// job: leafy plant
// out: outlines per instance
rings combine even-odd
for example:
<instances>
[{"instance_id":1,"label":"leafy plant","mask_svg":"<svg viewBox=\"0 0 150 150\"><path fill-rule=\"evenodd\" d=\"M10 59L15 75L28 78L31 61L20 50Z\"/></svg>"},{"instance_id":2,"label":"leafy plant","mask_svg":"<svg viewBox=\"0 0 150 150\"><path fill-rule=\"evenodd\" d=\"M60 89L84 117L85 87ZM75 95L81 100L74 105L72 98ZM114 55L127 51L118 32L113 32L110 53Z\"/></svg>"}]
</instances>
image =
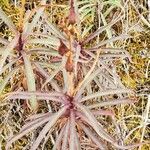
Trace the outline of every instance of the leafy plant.
<instances>
[{"instance_id":1,"label":"leafy plant","mask_svg":"<svg viewBox=\"0 0 150 150\"><path fill-rule=\"evenodd\" d=\"M0 89L0 94L3 91L10 78L15 74L17 74L17 72L20 72L24 67L24 71L26 78L28 91L34 91L36 90L35 79L33 72L33 69L32 64L30 60L30 56L31 55L27 54L28 48L26 48L28 44L28 41L32 39L28 37L32 35L32 31L43 12L44 8L39 8L34 16L31 23L29 23L32 13L33 12L27 12L25 13L23 0L22 3L22 8L20 11L20 20L19 18L18 26L15 26L12 20L0 9L0 17L5 23L13 33L13 36L11 41L10 42L2 38L1 39L1 43L4 45L2 49L1 50L0 69L0 74L2 74L6 72L6 70L10 70L9 71L7 75L1 84ZM30 106L31 104L32 109L36 109L37 105L38 105L35 99L35 97L32 97L30 101ZM44 5L46 1L44 0L40 3L43 5ZM10 62L5 65L6 60L9 60L7 61Z\"/></svg>"},{"instance_id":2,"label":"leafy plant","mask_svg":"<svg viewBox=\"0 0 150 150\"><path fill-rule=\"evenodd\" d=\"M10 18L0 9L0 16L5 23L14 34L11 42L1 38L0 41L3 45L0 62L1 76L5 78L1 84L0 89L1 93L4 92L5 87L9 82L10 78L19 72L24 72L26 78L23 86L24 90L20 91L18 85L17 90L13 89L8 93L4 93L1 97L6 100L30 100L31 109L36 113L37 107L40 101L45 101L49 108L49 112L33 114L32 116L28 117L25 124L21 129L19 133L9 138L7 142L6 149L8 149L14 142L35 129L42 129L29 149L34 150L38 148L43 139L51 137L55 140L52 143L53 149L85 149L90 146L94 149L108 149L112 148L125 149L131 149L137 146L141 146L142 143L127 145L120 135L121 131L118 124L115 121L115 109L113 112L110 106L125 104L133 104L136 100L135 94L132 90L125 88L116 72L115 62L125 59L131 61L131 58L128 52L120 48L116 48L114 43L119 40L131 38L127 33L122 33L118 35L112 32L116 24L121 22L121 20L124 16L124 10L119 1L114 1L112 8L107 11L107 15L102 13L98 14L99 19L99 25L97 30L93 25L85 28L85 23L88 19L87 15L95 5L99 7L99 0L93 4L89 1L78 2L75 0L70 0L69 8L67 5L65 10L69 10L68 16L63 17L57 28L51 21L49 15L48 10L44 11L45 7L54 7L53 3L48 4L43 0L37 9L29 12L23 11L24 7L24 1L22 1L21 18L20 26L16 27ZM115 6L120 7L116 14L112 17L106 18ZM108 130L109 125L113 125L113 132ZM101 116L102 116L111 121L105 122ZM85 20L79 19L84 13ZM104 5L111 4L108 0ZM24 87L27 83L27 88ZM102 27L100 21L102 21Z\"/></svg>"}]
</instances>

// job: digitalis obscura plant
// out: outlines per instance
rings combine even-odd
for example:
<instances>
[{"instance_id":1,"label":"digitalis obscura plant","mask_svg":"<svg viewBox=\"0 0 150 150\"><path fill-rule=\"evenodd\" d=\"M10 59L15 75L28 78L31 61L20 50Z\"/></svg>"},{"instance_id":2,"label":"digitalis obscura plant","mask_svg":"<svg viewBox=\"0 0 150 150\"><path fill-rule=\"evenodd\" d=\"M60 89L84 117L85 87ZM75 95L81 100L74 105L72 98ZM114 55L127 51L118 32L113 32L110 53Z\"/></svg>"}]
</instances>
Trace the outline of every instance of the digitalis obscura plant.
<instances>
[{"instance_id":1,"label":"digitalis obscura plant","mask_svg":"<svg viewBox=\"0 0 150 150\"><path fill-rule=\"evenodd\" d=\"M11 78L16 74L21 74L26 77L22 77L25 78L26 86L23 86L23 89L28 89L28 91L36 91L35 78L35 76L33 72L32 61L30 58L29 49L29 42L32 38L32 31L36 24L39 20L40 16L41 16L44 9L43 7L38 8L37 10L25 12L24 6L26 1L22 1L22 6L20 9L19 13L19 17L20 17L16 26L14 24L10 18L0 9L0 17L8 27L12 33L12 39L11 41L5 40L5 39L1 37L1 42L3 46L1 50L0 69L0 75L4 75L6 71L8 71L0 86L0 93L2 93L6 85L10 79ZM36 109L38 105L34 96L32 98L31 96L30 104L32 109ZM13 92L14 90L18 90L19 86L15 84L15 89L13 89L14 87L13 85L12 88ZM41 0L41 5L47 4L45 0L43 0L42 2ZM18 81L21 80L25 81L23 80L25 79L19 78ZM32 16L32 20L30 23L31 18ZM24 73L22 74L22 69ZM6 61L8 62L6 65Z\"/></svg>"},{"instance_id":2,"label":"digitalis obscura plant","mask_svg":"<svg viewBox=\"0 0 150 150\"><path fill-rule=\"evenodd\" d=\"M36 110L39 101L46 101L49 107L49 112L40 114L41 113L35 114L27 118L25 125L21 129L19 133L8 139L6 149L9 149L14 142L30 132L40 127L42 128L35 140L32 143L30 149L33 150L38 149L42 140L51 136L55 139L52 143L53 150L59 149L66 150L68 149L75 150L85 149L89 147L93 149L101 149L103 150L112 148L116 149L131 149L142 144L140 143L127 146L120 136L120 131L117 123L113 123L116 133L112 135L107 131L107 127L109 124L104 123L100 116L106 116L115 122L115 113L111 110L107 110L108 106L124 104L130 104L135 102L134 92L132 90L125 88L116 72L115 63L120 59L126 59L131 60L129 55L126 51L119 48L115 48L113 42L131 37L124 33L118 36L109 34L111 28L123 18L123 12L120 8L108 24L104 20L104 15L102 20L104 25L100 27L87 36L88 30L84 29L84 25L82 20L80 20L80 16L83 12L82 11L86 4L74 0L70 0L70 4L68 10L68 16L63 18L59 23L58 28L49 21L49 16L48 11L43 12L47 5L48 6L53 7L52 3L48 4L43 0L33 16L32 12L31 12L24 17L21 30L18 30L12 22L1 9L0 16L8 26L15 34L13 41L9 42L1 38L1 42L5 51L2 51L0 61L1 75L10 67L13 69L6 77L1 85L1 93L12 75L16 73L20 67L24 70L28 88L23 91L12 90L10 93L6 93L1 96L7 100L30 100L31 109ZM17 50L12 57L12 51ZM20 64L14 67L14 63ZM8 58L9 63L5 62Z\"/></svg>"}]
</instances>

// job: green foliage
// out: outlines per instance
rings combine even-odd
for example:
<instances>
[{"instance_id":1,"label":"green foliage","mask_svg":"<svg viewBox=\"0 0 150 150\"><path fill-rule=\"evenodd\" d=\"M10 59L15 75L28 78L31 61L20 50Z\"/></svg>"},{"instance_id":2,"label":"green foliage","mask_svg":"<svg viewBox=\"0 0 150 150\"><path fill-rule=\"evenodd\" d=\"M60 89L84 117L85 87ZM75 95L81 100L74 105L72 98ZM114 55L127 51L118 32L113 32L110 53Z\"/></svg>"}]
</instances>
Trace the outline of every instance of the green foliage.
<instances>
[{"instance_id":1,"label":"green foliage","mask_svg":"<svg viewBox=\"0 0 150 150\"><path fill-rule=\"evenodd\" d=\"M6 118L2 118L3 123L0 130L1 134L0 139L2 147L16 149L28 149L35 150L39 148L43 149L46 144L49 145L49 149L72 149L127 149L131 149L136 147L143 148L147 145L147 140L149 120L149 97L143 104L144 96L149 94L145 93L141 93L135 90L139 85L148 81L149 71L148 51L142 59L141 51L137 48L144 42L139 43L136 36L146 32L145 26L149 27L147 16L139 13L139 6L131 0L129 2L116 0L112 1L94 0L86 0L82 1L76 0L64 1L61 3L54 1L48 2L44 0L37 2L29 2L24 0L20 0L15 3L6 1L0 3L3 7L0 10L1 25L5 27L0 37L0 75L1 79L0 84L0 97L2 110L0 114L4 115L8 111ZM145 44L143 47L148 50L148 41L144 40ZM134 26L138 16L140 18L139 22ZM143 94L140 98L138 103L139 94ZM146 8L143 4L143 13ZM134 17L130 17L131 12ZM139 105L137 110L135 105ZM144 114L139 114L140 110ZM31 136L27 136L30 132ZM33 5L32 7L27 7Z\"/></svg>"}]
</instances>

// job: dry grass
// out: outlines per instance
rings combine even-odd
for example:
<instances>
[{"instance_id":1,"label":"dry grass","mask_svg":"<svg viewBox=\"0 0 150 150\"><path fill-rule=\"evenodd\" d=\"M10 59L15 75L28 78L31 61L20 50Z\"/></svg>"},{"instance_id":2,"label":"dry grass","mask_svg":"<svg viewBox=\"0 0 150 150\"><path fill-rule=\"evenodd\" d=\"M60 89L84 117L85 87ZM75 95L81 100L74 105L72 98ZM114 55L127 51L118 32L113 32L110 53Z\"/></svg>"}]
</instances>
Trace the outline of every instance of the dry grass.
<instances>
[{"instance_id":1,"label":"dry grass","mask_svg":"<svg viewBox=\"0 0 150 150\"><path fill-rule=\"evenodd\" d=\"M114 60L114 64L116 64L116 69L124 85L135 90L137 102L131 105L119 105L112 107L107 107L115 111L115 120L112 122L119 124L118 129L120 136L127 144L131 143L142 142L148 142L150 138L150 58L150 19L148 18L150 15L150 5L148 9L148 0L139 0L133 5L134 0L128 0L128 2L124 8L125 14L125 19L123 19L118 23L113 26L114 31L116 34L120 34L123 31L127 30L133 38L128 40L118 41L113 43L114 46L123 48L127 50L131 56L132 63L128 59L120 60ZM8 138L15 133L18 133L20 129L24 124L26 118L32 114L26 103L23 101L6 101L1 98L0 101L0 149L5 150L6 142ZM68 1L64 0L58 2L53 0L53 4L51 6L47 6L46 12L48 15L50 21L57 24L59 28L62 28L64 20L68 10ZM29 144L34 140L40 129L39 127L35 132L32 132L26 136L25 136L14 143L13 150L24 150L29 149ZM95 11L93 15L92 12L88 13L84 20L82 25L87 28L89 27L89 30L85 34L85 38L89 32L90 33L94 32L99 25L99 17L92 17L99 12ZM3 0L0 4L3 8L7 14L12 16L14 23L18 24L17 23L17 16L18 8L12 2L10 6L10 4ZM105 125L110 133L115 136L116 131L115 130L114 124L112 124L108 117L101 117L100 119L103 123L107 122L110 123L109 126ZM45 137L44 142L47 142L44 149L44 144L42 144L40 149L47 150L52 149L53 137L47 139ZM0 24L0 35L3 35L3 37L10 38L11 34L3 24ZM90 143L89 139L84 136L81 138L84 144L80 146L84 149L94 149L92 144L89 146L84 143ZM50 111L48 105L41 101L39 113L44 112ZM142 146L135 149L142 150L150 150L150 144L145 144ZM13 81L5 87L4 94L11 90ZM107 18L108 22L114 15L110 13ZM33 7L33 4L31 2L27 3L28 7ZM14 77L18 85L21 81ZM103 39L105 35L101 35L98 39ZM108 37L112 35L108 29L108 31ZM104 7L103 10L103 15L107 9ZM3 81L3 76L0 76L0 81ZM36 1L34 5L38 5L39 2ZM22 79L24 78L23 75L20 75ZM92 41L89 45L93 45ZM94 6L94 2L91 0L91 1ZM118 7L116 9L123 9ZM93 86L92 89L97 88ZM114 149L111 146L110 149ZM96 39L94 42L97 43ZM120 2L120 0L115 1ZM121 138L120 142L123 140ZM138 9L134 9L138 7ZM60 84L61 87L61 81Z\"/></svg>"}]
</instances>

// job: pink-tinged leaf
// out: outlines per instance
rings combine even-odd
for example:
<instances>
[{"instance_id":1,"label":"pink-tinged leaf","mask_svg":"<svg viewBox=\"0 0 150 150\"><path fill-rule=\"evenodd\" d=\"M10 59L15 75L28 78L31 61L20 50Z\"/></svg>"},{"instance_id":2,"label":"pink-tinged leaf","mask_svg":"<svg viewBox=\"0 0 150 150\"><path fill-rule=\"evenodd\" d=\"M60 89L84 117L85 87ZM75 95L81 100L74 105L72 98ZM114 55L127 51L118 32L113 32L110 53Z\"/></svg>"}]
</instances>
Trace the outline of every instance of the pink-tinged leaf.
<instances>
[{"instance_id":1,"label":"pink-tinged leaf","mask_svg":"<svg viewBox=\"0 0 150 150\"><path fill-rule=\"evenodd\" d=\"M114 117L115 114L111 111L109 110L94 110L90 111L92 112L94 116L104 115Z\"/></svg>"},{"instance_id":2,"label":"pink-tinged leaf","mask_svg":"<svg viewBox=\"0 0 150 150\"><path fill-rule=\"evenodd\" d=\"M80 100L79 99L83 92L85 88L88 84L90 82L101 72L102 68L98 69L91 74L83 84L79 90L77 92L77 94L76 94L74 99L76 100Z\"/></svg>"},{"instance_id":3,"label":"pink-tinged leaf","mask_svg":"<svg viewBox=\"0 0 150 150\"><path fill-rule=\"evenodd\" d=\"M45 8L46 7L39 7L39 9L37 9L36 13L33 19L32 20L32 21L29 25L28 23L28 27L26 31L25 29L23 33L23 38L26 39L26 37L30 35L33 29L36 25L42 15ZM39 4L44 5L46 4L46 0L41 0L41 3Z\"/></svg>"},{"instance_id":4,"label":"pink-tinged leaf","mask_svg":"<svg viewBox=\"0 0 150 150\"><path fill-rule=\"evenodd\" d=\"M130 55L126 50L119 48L106 47L102 47L101 50L101 52L110 53L128 53L126 54ZM90 51L94 52L95 51L100 50L97 48L91 48ZM90 50L88 49L82 49L85 51Z\"/></svg>"},{"instance_id":5,"label":"pink-tinged leaf","mask_svg":"<svg viewBox=\"0 0 150 150\"><path fill-rule=\"evenodd\" d=\"M107 150L106 146L105 145L102 141L98 140L98 137L88 128L83 124L79 122L80 123L78 123L85 133L96 145L96 146L102 150Z\"/></svg>"},{"instance_id":6,"label":"pink-tinged leaf","mask_svg":"<svg viewBox=\"0 0 150 150\"><path fill-rule=\"evenodd\" d=\"M39 134L37 138L33 144L31 148L31 150L36 150L44 137L45 137L46 133L53 127L58 120L65 112L68 107L69 106L65 106L61 109L51 117L50 121L47 123Z\"/></svg>"},{"instance_id":7,"label":"pink-tinged leaf","mask_svg":"<svg viewBox=\"0 0 150 150\"><path fill-rule=\"evenodd\" d=\"M78 118L80 118L80 120L82 120L84 122L88 122L88 120L86 116L84 116L86 115L81 112L77 111L75 113Z\"/></svg>"},{"instance_id":8,"label":"pink-tinged leaf","mask_svg":"<svg viewBox=\"0 0 150 150\"><path fill-rule=\"evenodd\" d=\"M5 45L9 44L9 42L5 39L0 37L0 43L1 43Z\"/></svg>"},{"instance_id":9,"label":"pink-tinged leaf","mask_svg":"<svg viewBox=\"0 0 150 150\"><path fill-rule=\"evenodd\" d=\"M122 59L127 58L127 55L123 54L102 54L101 53L100 58L105 58L110 59L111 58L115 59L116 58L117 59L118 58Z\"/></svg>"},{"instance_id":10,"label":"pink-tinged leaf","mask_svg":"<svg viewBox=\"0 0 150 150\"><path fill-rule=\"evenodd\" d=\"M124 86L121 81L118 77L118 74L111 69L104 63L101 61L99 61L100 65L102 65L103 68L107 70L105 71L109 71L108 72L114 79L116 83L119 83L117 84L121 87L119 88L124 88Z\"/></svg>"},{"instance_id":11,"label":"pink-tinged leaf","mask_svg":"<svg viewBox=\"0 0 150 150\"><path fill-rule=\"evenodd\" d=\"M75 120L75 115L73 111L74 110L71 110L70 117L70 148L68 149L72 150L76 150L76 146L75 135L76 130L75 125L76 125Z\"/></svg>"},{"instance_id":12,"label":"pink-tinged leaf","mask_svg":"<svg viewBox=\"0 0 150 150\"><path fill-rule=\"evenodd\" d=\"M49 78L49 76L47 72L37 63L34 63L34 64L36 68L43 76L44 77L47 79ZM62 91L55 81L53 80L51 80L51 84L54 89L58 92L61 92Z\"/></svg>"},{"instance_id":13,"label":"pink-tinged leaf","mask_svg":"<svg viewBox=\"0 0 150 150\"><path fill-rule=\"evenodd\" d=\"M60 31L59 32L59 28L58 30L57 27L52 24L51 23L46 20L48 19L45 19L45 21L48 25L50 32L54 34L55 36L61 38L61 39L65 40L68 39L64 36L66 35L62 35L64 34ZM45 15L45 14L44 13L44 15ZM46 17L47 17L47 16L46 15Z\"/></svg>"},{"instance_id":14,"label":"pink-tinged leaf","mask_svg":"<svg viewBox=\"0 0 150 150\"><path fill-rule=\"evenodd\" d=\"M24 62L25 70L25 74L27 81L27 83L28 91L32 92L36 91L35 76L33 72L33 68L31 62L30 63L30 58L26 53L22 51L22 54ZM31 109L36 110L38 106L37 99L36 101L36 97L35 95L31 95L29 102L30 102Z\"/></svg>"},{"instance_id":15,"label":"pink-tinged leaf","mask_svg":"<svg viewBox=\"0 0 150 150\"><path fill-rule=\"evenodd\" d=\"M65 132L62 143L62 150L67 150L68 148L68 139L69 135L68 135L70 131L69 132L70 123L69 119L66 126L64 133Z\"/></svg>"},{"instance_id":16,"label":"pink-tinged leaf","mask_svg":"<svg viewBox=\"0 0 150 150\"><path fill-rule=\"evenodd\" d=\"M48 100L64 103L68 101L65 100L65 96L61 93L57 92L48 93L36 92L13 92L5 95L6 97L6 99L28 99L33 96L36 96L36 99L39 100Z\"/></svg>"},{"instance_id":17,"label":"pink-tinged leaf","mask_svg":"<svg viewBox=\"0 0 150 150\"><path fill-rule=\"evenodd\" d=\"M80 108L84 114L82 114L78 112L77 114L81 119L82 120L84 121L92 127L99 136L109 142L115 147L121 149L131 149L142 145L146 143L139 143L131 145L123 145L125 146L120 145L111 138L101 126L99 122L95 121L94 122L95 118L92 114L87 108L82 105L78 103L78 105L76 102L76 106Z\"/></svg>"},{"instance_id":18,"label":"pink-tinged leaf","mask_svg":"<svg viewBox=\"0 0 150 150\"><path fill-rule=\"evenodd\" d=\"M78 1L77 0L73 0L74 2L74 8L76 16L77 29L79 33L80 38L81 36L81 31L82 33L81 28L81 24L79 10L78 5Z\"/></svg>"},{"instance_id":19,"label":"pink-tinged leaf","mask_svg":"<svg viewBox=\"0 0 150 150\"><path fill-rule=\"evenodd\" d=\"M76 150L81 150L81 147L79 139L77 132L75 132L75 138Z\"/></svg>"},{"instance_id":20,"label":"pink-tinged leaf","mask_svg":"<svg viewBox=\"0 0 150 150\"><path fill-rule=\"evenodd\" d=\"M10 72L9 73L2 81L0 84L0 95L2 93L5 87L8 83L8 82L13 75L17 72L19 68L18 67L16 68Z\"/></svg>"},{"instance_id":21,"label":"pink-tinged leaf","mask_svg":"<svg viewBox=\"0 0 150 150\"><path fill-rule=\"evenodd\" d=\"M109 90L105 91L97 92L93 94L89 95L86 96L81 99L80 102L83 102L91 99L96 98L107 95L118 94L127 93L131 93L129 94L133 93L133 91L129 89L117 89L113 90Z\"/></svg>"},{"instance_id":22,"label":"pink-tinged leaf","mask_svg":"<svg viewBox=\"0 0 150 150\"><path fill-rule=\"evenodd\" d=\"M16 92L13 92L5 95L9 95L7 96L11 95L9 96L13 95L17 95L15 96L20 95L26 96L24 95L30 96L34 95L44 97L44 96L47 97L65 97L65 95L63 93L59 92L37 92L39 91L36 92L32 91L34 92L30 91L29 92L23 91L18 92L20 91Z\"/></svg>"},{"instance_id":23,"label":"pink-tinged leaf","mask_svg":"<svg viewBox=\"0 0 150 150\"><path fill-rule=\"evenodd\" d=\"M108 28L110 28L112 26L122 18L119 14L119 16L111 22L104 26L99 29L87 37L83 42L83 44L86 44L87 43L95 37L97 36Z\"/></svg>"},{"instance_id":24,"label":"pink-tinged leaf","mask_svg":"<svg viewBox=\"0 0 150 150\"><path fill-rule=\"evenodd\" d=\"M96 132L100 137L111 143L114 143L114 139L109 135L108 134L102 127L99 122L98 122L94 116L89 110L89 109L85 107L81 104L76 102L75 104L84 114L88 120L87 124L88 122L89 126L90 124L91 126Z\"/></svg>"},{"instance_id":25,"label":"pink-tinged leaf","mask_svg":"<svg viewBox=\"0 0 150 150\"><path fill-rule=\"evenodd\" d=\"M52 115L52 113L50 112L46 113L42 113L29 116L25 121L33 120L38 119L43 117Z\"/></svg>"},{"instance_id":26,"label":"pink-tinged leaf","mask_svg":"<svg viewBox=\"0 0 150 150\"><path fill-rule=\"evenodd\" d=\"M86 82L88 81L88 79L92 73L95 69L98 61L99 59L100 51L98 51L95 58L93 63L91 67L90 68L90 69L84 77L84 78L77 86L74 92L75 94L80 88L81 90L82 85Z\"/></svg>"},{"instance_id":27,"label":"pink-tinged leaf","mask_svg":"<svg viewBox=\"0 0 150 150\"><path fill-rule=\"evenodd\" d=\"M14 64L21 58L16 58L18 59L14 59L14 60L9 62L9 63L4 66L3 67L0 73L0 75L6 71L6 69L11 68L13 64ZM23 65L18 65L21 67Z\"/></svg>"},{"instance_id":28,"label":"pink-tinged leaf","mask_svg":"<svg viewBox=\"0 0 150 150\"><path fill-rule=\"evenodd\" d=\"M39 54L44 54L56 57L61 57L58 53L58 51L48 48L44 48L46 47L42 48L38 47L40 48L35 48L29 49L31 50L26 53L29 54L36 54L34 53ZM51 65L50 63L49 66Z\"/></svg>"},{"instance_id":29,"label":"pink-tinged leaf","mask_svg":"<svg viewBox=\"0 0 150 150\"><path fill-rule=\"evenodd\" d=\"M131 57L129 53L129 52L124 49L120 48L113 48L109 47L105 48L105 47L101 49L103 51L101 52L108 53L124 53L125 54L129 57ZM96 50L96 49L95 48L95 50Z\"/></svg>"},{"instance_id":30,"label":"pink-tinged leaf","mask_svg":"<svg viewBox=\"0 0 150 150\"><path fill-rule=\"evenodd\" d=\"M63 66L58 67L55 71L52 72L52 73L46 80L43 84L42 86L42 90L46 84L50 82L52 81L50 80L54 80L53 79L63 68Z\"/></svg>"},{"instance_id":31,"label":"pink-tinged leaf","mask_svg":"<svg viewBox=\"0 0 150 150\"><path fill-rule=\"evenodd\" d=\"M89 105L88 108L93 109L91 108L101 107L110 106L122 104L131 104L135 102L134 100L128 99L114 99L116 100L111 100L98 103L97 104Z\"/></svg>"},{"instance_id":32,"label":"pink-tinged leaf","mask_svg":"<svg viewBox=\"0 0 150 150\"><path fill-rule=\"evenodd\" d=\"M0 9L0 18L3 19L1 20L5 22L5 25L6 23L8 27L15 33L17 33L17 30L11 19L7 16L1 8Z\"/></svg>"},{"instance_id":33,"label":"pink-tinged leaf","mask_svg":"<svg viewBox=\"0 0 150 150\"><path fill-rule=\"evenodd\" d=\"M103 41L93 47L94 48L98 48L105 45L106 44L117 41L118 40L122 40L126 39L131 38L131 36L122 34L123 35L116 36L118 37L113 37L109 39Z\"/></svg>"},{"instance_id":34,"label":"pink-tinged leaf","mask_svg":"<svg viewBox=\"0 0 150 150\"><path fill-rule=\"evenodd\" d=\"M52 48L57 50L57 49L60 44L60 43L59 39L55 37L50 36L47 38L42 38L44 39L40 38L42 39L37 38L33 39L30 39L26 42L29 44L40 44L51 47Z\"/></svg>"},{"instance_id":35,"label":"pink-tinged leaf","mask_svg":"<svg viewBox=\"0 0 150 150\"><path fill-rule=\"evenodd\" d=\"M39 63L34 62L33 64L35 65L37 71L39 71L41 75L45 78L48 78L49 76L47 72L43 69Z\"/></svg>"},{"instance_id":36,"label":"pink-tinged leaf","mask_svg":"<svg viewBox=\"0 0 150 150\"><path fill-rule=\"evenodd\" d=\"M7 58L10 54L13 49L14 49L18 42L19 37L17 34L14 39L9 43L3 52L1 57L0 60L0 72L1 72Z\"/></svg>"},{"instance_id":37,"label":"pink-tinged leaf","mask_svg":"<svg viewBox=\"0 0 150 150\"><path fill-rule=\"evenodd\" d=\"M44 123L50 120L50 118L52 115L53 114L49 115L46 115L40 118L38 118L34 120L28 122L21 128L20 132L22 132L32 127L37 124L41 123L44 124L41 122L45 122Z\"/></svg>"},{"instance_id":38,"label":"pink-tinged leaf","mask_svg":"<svg viewBox=\"0 0 150 150\"><path fill-rule=\"evenodd\" d=\"M64 126L61 130L57 138L56 137L56 141L54 145L52 150L62 149L60 148L61 146L61 142L63 137L63 133L64 134L66 133L64 132L66 128L66 125L64 125Z\"/></svg>"},{"instance_id":39,"label":"pink-tinged leaf","mask_svg":"<svg viewBox=\"0 0 150 150\"><path fill-rule=\"evenodd\" d=\"M143 146L141 145L145 144L147 143L139 143L130 145L126 145L122 146L123 145L118 145L118 143L112 143L112 145L115 145L113 146L119 149L126 150L130 150L136 147ZM146 144L149 144L150 144L150 141L149 143Z\"/></svg>"},{"instance_id":40,"label":"pink-tinged leaf","mask_svg":"<svg viewBox=\"0 0 150 150\"><path fill-rule=\"evenodd\" d=\"M9 150L9 148L11 145L11 144L25 135L38 127L49 121L52 117L48 117L44 119L40 119L42 120L39 122L32 122L34 123L30 126L29 127L27 123L27 126L24 126L21 132L20 132L16 135L9 139L8 139L6 147L6 150ZM27 128L26 129L26 130L23 129Z\"/></svg>"},{"instance_id":41,"label":"pink-tinged leaf","mask_svg":"<svg viewBox=\"0 0 150 150\"><path fill-rule=\"evenodd\" d=\"M77 78L77 74L78 66L79 59L81 50L81 46L79 44L76 48L76 50L74 62L74 70L75 74L74 72L76 78Z\"/></svg>"},{"instance_id":42,"label":"pink-tinged leaf","mask_svg":"<svg viewBox=\"0 0 150 150\"><path fill-rule=\"evenodd\" d=\"M34 14L33 12L35 11L26 10L28 11L24 12L23 24L23 28L22 29L24 33L26 30L27 30L29 21L30 19Z\"/></svg>"},{"instance_id":43,"label":"pink-tinged leaf","mask_svg":"<svg viewBox=\"0 0 150 150\"><path fill-rule=\"evenodd\" d=\"M66 102L56 97L50 97L42 96L38 96L37 95L36 100L48 100L58 102ZM34 94L32 95L17 95L11 96L5 99L23 99L27 100L31 98Z\"/></svg>"}]
</instances>

